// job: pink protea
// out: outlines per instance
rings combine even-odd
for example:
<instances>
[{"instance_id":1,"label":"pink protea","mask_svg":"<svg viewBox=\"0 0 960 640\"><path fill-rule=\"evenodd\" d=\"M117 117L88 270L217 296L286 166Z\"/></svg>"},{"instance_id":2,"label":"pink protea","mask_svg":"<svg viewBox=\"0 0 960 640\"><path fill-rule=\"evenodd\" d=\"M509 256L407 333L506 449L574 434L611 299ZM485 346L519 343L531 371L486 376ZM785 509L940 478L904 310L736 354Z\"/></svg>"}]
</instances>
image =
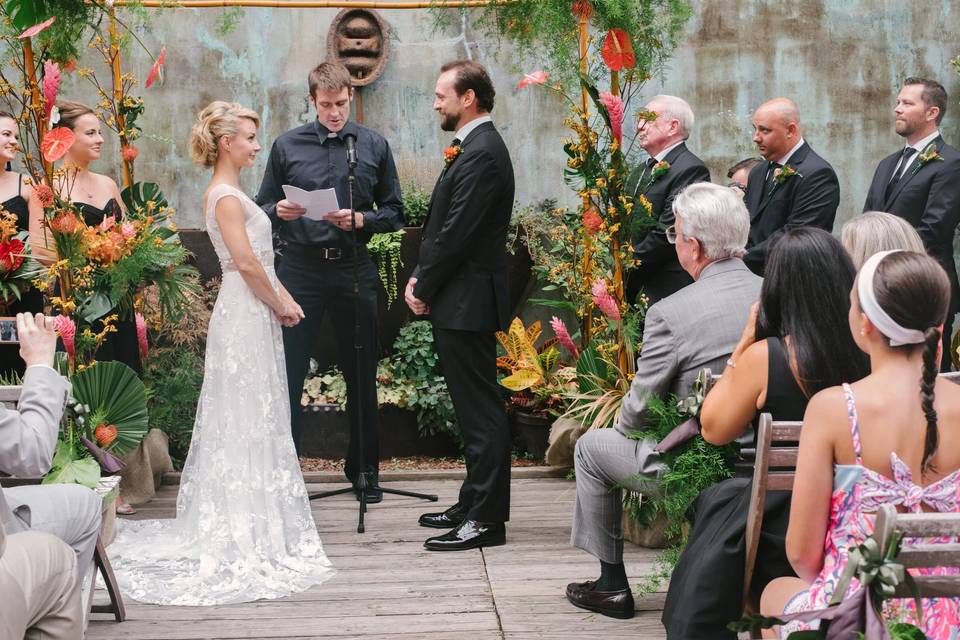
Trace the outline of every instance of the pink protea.
<instances>
[{"instance_id":1,"label":"pink protea","mask_svg":"<svg viewBox=\"0 0 960 640\"><path fill-rule=\"evenodd\" d=\"M600 92L599 100L607 110L610 120L611 128L612 132L618 143L622 143L622 125L624 113L623 103L621 98L608 92Z\"/></svg>"},{"instance_id":2,"label":"pink protea","mask_svg":"<svg viewBox=\"0 0 960 640\"><path fill-rule=\"evenodd\" d=\"M149 350L148 346L147 329L146 323L144 317L139 313L135 313L135 321L140 355L142 359L146 359Z\"/></svg>"},{"instance_id":3,"label":"pink protea","mask_svg":"<svg viewBox=\"0 0 960 640\"><path fill-rule=\"evenodd\" d=\"M570 353L574 360L579 359L579 352L568 331L562 320L555 316L550 319L550 325L561 345Z\"/></svg>"},{"instance_id":4,"label":"pink protea","mask_svg":"<svg viewBox=\"0 0 960 640\"><path fill-rule=\"evenodd\" d=\"M75 353L75 334L76 330L75 323L71 320L69 316L63 315L54 316L54 326L62 341L65 349L70 359L73 360Z\"/></svg>"},{"instance_id":5,"label":"pink protea","mask_svg":"<svg viewBox=\"0 0 960 640\"><path fill-rule=\"evenodd\" d=\"M597 278L592 287L593 302L601 311L604 315L613 320L619 322L621 318L620 310L618 305L608 290L606 282L602 279Z\"/></svg>"}]
</instances>

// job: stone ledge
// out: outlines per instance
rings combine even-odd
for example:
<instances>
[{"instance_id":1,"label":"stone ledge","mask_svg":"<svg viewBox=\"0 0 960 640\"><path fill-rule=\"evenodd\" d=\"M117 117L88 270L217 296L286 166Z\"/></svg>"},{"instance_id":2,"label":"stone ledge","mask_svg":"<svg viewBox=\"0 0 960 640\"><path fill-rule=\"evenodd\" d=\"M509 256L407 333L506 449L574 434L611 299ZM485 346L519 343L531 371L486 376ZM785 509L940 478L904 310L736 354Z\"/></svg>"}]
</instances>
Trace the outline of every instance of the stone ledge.
<instances>
[{"instance_id":1,"label":"stone ledge","mask_svg":"<svg viewBox=\"0 0 960 640\"><path fill-rule=\"evenodd\" d=\"M441 469L439 470L419 470L381 471L379 477L381 482L435 480L463 480L466 476L466 469ZM514 467L511 471L511 479L566 478L569 467L536 466L538 467ZM342 472L304 472L304 479L307 484L343 483L347 482ZM167 485L177 485L180 481L180 472L170 472L163 475L162 484Z\"/></svg>"}]
</instances>

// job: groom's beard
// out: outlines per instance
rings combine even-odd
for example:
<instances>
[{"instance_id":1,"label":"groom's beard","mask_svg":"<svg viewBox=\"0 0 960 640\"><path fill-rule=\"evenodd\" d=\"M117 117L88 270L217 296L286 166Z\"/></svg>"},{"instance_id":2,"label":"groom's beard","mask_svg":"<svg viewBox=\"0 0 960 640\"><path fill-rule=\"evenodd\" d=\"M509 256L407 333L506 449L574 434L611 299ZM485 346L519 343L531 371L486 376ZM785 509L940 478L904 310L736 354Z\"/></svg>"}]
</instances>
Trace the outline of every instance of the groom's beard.
<instances>
[{"instance_id":1,"label":"groom's beard","mask_svg":"<svg viewBox=\"0 0 960 640\"><path fill-rule=\"evenodd\" d=\"M455 116L447 114L441 114L441 120L440 124L443 131L452 132L458 129L457 125L459 121L459 115Z\"/></svg>"}]
</instances>

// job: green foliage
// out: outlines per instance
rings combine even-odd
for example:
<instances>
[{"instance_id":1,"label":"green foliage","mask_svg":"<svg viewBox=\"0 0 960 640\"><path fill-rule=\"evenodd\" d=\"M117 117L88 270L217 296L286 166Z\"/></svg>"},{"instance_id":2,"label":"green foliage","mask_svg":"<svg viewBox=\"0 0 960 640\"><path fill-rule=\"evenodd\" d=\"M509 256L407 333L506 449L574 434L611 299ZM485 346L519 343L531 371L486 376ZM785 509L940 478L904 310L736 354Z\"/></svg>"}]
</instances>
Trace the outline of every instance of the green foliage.
<instances>
[{"instance_id":1,"label":"green foliage","mask_svg":"<svg viewBox=\"0 0 960 640\"><path fill-rule=\"evenodd\" d=\"M405 185L402 190L402 200L404 211L405 226L415 227L420 226L424 223L428 210L430 198L430 193L420 188L416 182L411 181Z\"/></svg>"},{"instance_id":2,"label":"green foliage","mask_svg":"<svg viewBox=\"0 0 960 640\"><path fill-rule=\"evenodd\" d=\"M89 440L94 441L95 428L102 423L115 425L117 432L116 440L102 448L120 456L136 448L146 434L148 421L146 388L132 369L119 361L98 362L74 375L72 379L73 397L79 402L90 407L91 414L86 423Z\"/></svg>"},{"instance_id":3,"label":"green foliage","mask_svg":"<svg viewBox=\"0 0 960 640\"><path fill-rule=\"evenodd\" d=\"M373 235L367 246L369 252L377 264L379 277L387 294L387 304L388 308L398 297L398 268L402 266L401 253L402 239L406 232L401 229L395 232L381 233Z\"/></svg>"},{"instance_id":4,"label":"green foliage","mask_svg":"<svg viewBox=\"0 0 960 640\"><path fill-rule=\"evenodd\" d=\"M428 380L434 373L439 371L439 358L433 346L432 325L427 321L414 321L401 328L398 336L394 343L395 357L397 375L413 380Z\"/></svg>"},{"instance_id":5,"label":"green foliage","mask_svg":"<svg viewBox=\"0 0 960 640\"><path fill-rule=\"evenodd\" d=\"M202 352L172 346L152 347L143 365L143 379L150 391L148 404L150 427L162 429L168 436L171 457L177 469L181 467L189 449L195 418L197 404L203 379L204 366Z\"/></svg>"},{"instance_id":6,"label":"green foliage","mask_svg":"<svg viewBox=\"0 0 960 640\"><path fill-rule=\"evenodd\" d=\"M79 452L73 444L61 440L57 443L52 465L50 472L44 478L41 484L79 484L91 488L96 486L100 478L100 466L94 459Z\"/></svg>"},{"instance_id":7,"label":"green foliage","mask_svg":"<svg viewBox=\"0 0 960 640\"><path fill-rule=\"evenodd\" d=\"M20 32L51 17L56 16L54 23L37 37L42 48L46 48L51 59L58 62L63 62L80 57L82 52L81 44L83 35L87 28L93 28L103 15L103 8L96 2L90 3L79 0L6 0L3 6L5 13L11 18L13 28Z\"/></svg>"},{"instance_id":8,"label":"green foliage","mask_svg":"<svg viewBox=\"0 0 960 640\"><path fill-rule=\"evenodd\" d=\"M217 18L216 25L216 32L222 36L226 36L233 32L243 19L244 15L244 9L238 6L224 9Z\"/></svg>"}]
</instances>

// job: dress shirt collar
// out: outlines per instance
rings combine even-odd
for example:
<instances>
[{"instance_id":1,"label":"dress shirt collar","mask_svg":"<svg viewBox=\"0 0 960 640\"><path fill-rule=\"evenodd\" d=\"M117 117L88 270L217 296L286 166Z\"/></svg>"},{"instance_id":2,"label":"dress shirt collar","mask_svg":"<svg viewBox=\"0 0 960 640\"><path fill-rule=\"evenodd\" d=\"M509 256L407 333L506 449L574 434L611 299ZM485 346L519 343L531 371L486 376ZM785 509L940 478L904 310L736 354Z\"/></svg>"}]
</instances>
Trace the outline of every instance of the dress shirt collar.
<instances>
[{"instance_id":1,"label":"dress shirt collar","mask_svg":"<svg viewBox=\"0 0 960 640\"><path fill-rule=\"evenodd\" d=\"M777 161L781 166L785 166L789 161L789 160L796 152L805 142L802 136L801 137L797 144L784 156Z\"/></svg>"},{"instance_id":2,"label":"dress shirt collar","mask_svg":"<svg viewBox=\"0 0 960 640\"><path fill-rule=\"evenodd\" d=\"M683 139L664 149L653 157L658 162L663 161L666 156L675 148L685 142Z\"/></svg>"},{"instance_id":3,"label":"dress shirt collar","mask_svg":"<svg viewBox=\"0 0 960 640\"><path fill-rule=\"evenodd\" d=\"M315 129L321 144L325 144L327 140L335 137L342 140L345 135L351 134L357 137L359 132L357 125L352 121L348 120L344 125L339 132L332 136L328 135L331 133L327 127L320 123L318 119L314 120Z\"/></svg>"},{"instance_id":4,"label":"dress shirt collar","mask_svg":"<svg viewBox=\"0 0 960 640\"><path fill-rule=\"evenodd\" d=\"M482 124L488 122L492 122L492 117L489 115L485 115L477 118L462 126L456 133L455 138L461 141L461 143L465 141L466 137L477 127Z\"/></svg>"},{"instance_id":5,"label":"dress shirt collar","mask_svg":"<svg viewBox=\"0 0 960 640\"><path fill-rule=\"evenodd\" d=\"M922 139L916 143L912 145L904 145L914 148L918 153L922 153L926 147L930 145L940 134L939 130L934 130L931 134Z\"/></svg>"}]
</instances>

